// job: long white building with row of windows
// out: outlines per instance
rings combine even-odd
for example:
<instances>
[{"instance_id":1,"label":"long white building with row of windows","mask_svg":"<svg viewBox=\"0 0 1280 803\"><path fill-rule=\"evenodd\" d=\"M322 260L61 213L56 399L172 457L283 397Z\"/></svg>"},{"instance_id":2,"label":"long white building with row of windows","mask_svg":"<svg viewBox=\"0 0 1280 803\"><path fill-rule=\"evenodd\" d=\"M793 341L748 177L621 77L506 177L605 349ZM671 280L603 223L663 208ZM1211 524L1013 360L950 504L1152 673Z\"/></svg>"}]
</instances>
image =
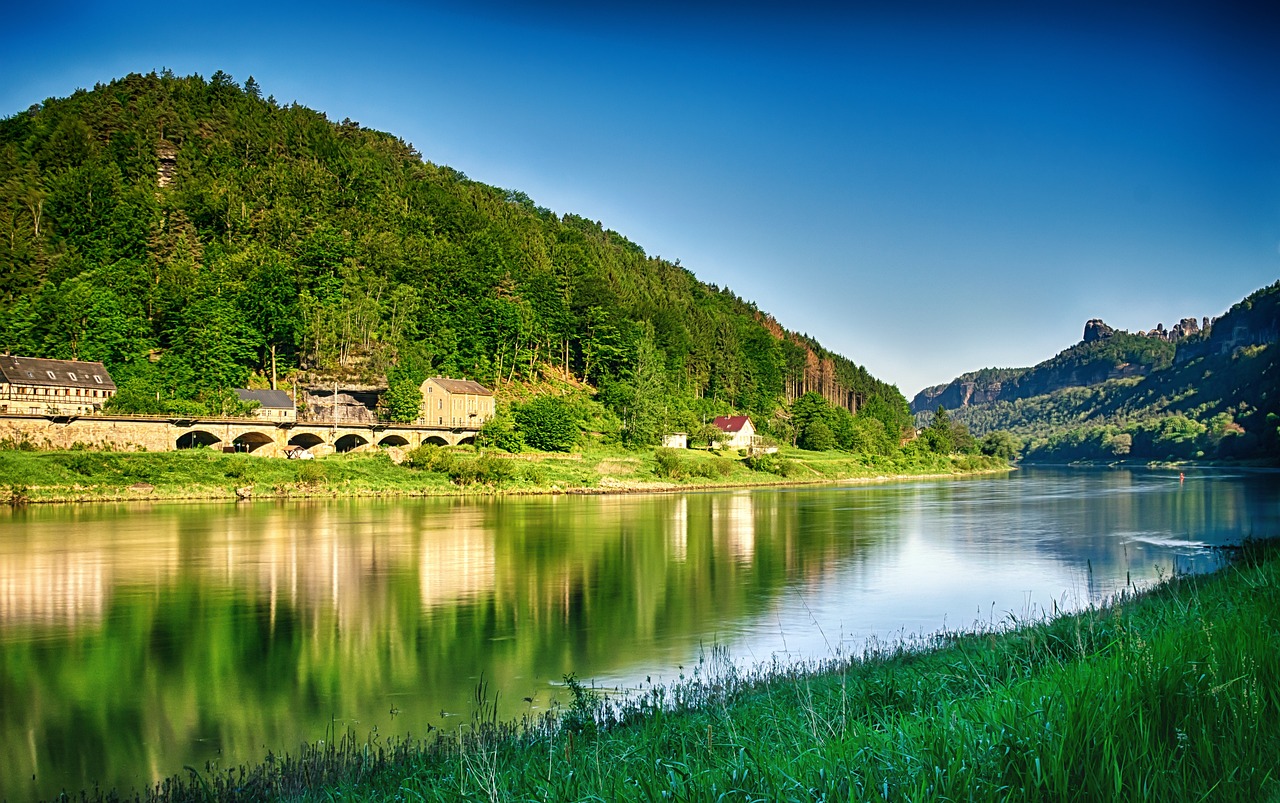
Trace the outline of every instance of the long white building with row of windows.
<instances>
[{"instance_id":1,"label":"long white building with row of windows","mask_svg":"<svg viewBox=\"0 0 1280 803\"><path fill-rule=\"evenodd\" d=\"M7 355L0 355L0 413L42 415L74 415L91 414L100 410L104 402L117 393L116 385L101 362L42 359Z\"/></svg>"}]
</instances>

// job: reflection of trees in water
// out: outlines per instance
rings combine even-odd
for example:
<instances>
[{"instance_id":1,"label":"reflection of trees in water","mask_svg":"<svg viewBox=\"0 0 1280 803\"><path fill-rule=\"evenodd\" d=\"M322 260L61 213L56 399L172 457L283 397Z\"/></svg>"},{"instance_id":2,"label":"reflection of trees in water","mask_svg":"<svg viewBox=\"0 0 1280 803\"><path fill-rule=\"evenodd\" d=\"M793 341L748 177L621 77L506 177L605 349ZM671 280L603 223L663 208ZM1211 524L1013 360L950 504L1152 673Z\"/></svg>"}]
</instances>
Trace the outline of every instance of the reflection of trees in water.
<instances>
[{"instance_id":1,"label":"reflection of trees in water","mask_svg":"<svg viewBox=\"0 0 1280 803\"><path fill-rule=\"evenodd\" d=\"M0 548L0 625L6 653L0 758L27 780L37 766L50 775L48 790L95 781L132 785L223 751L223 761L256 757L263 743L279 749L322 735L332 716L376 723L393 698L401 717L382 726L422 731L442 707L458 710L471 698L479 672L511 701L541 689L567 671L587 676L643 663L655 649L687 652L709 627L758 612L797 572L822 571L825 536L804 537L808 513L783 504L775 494L740 493L679 496L538 498L529 500L301 503L296 505L166 506L70 521L36 516ZM54 755L69 757L72 775L52 779ZM22 786L0 790L14 797L30 797L37 789Z\"/></svg>"}]
</instances>

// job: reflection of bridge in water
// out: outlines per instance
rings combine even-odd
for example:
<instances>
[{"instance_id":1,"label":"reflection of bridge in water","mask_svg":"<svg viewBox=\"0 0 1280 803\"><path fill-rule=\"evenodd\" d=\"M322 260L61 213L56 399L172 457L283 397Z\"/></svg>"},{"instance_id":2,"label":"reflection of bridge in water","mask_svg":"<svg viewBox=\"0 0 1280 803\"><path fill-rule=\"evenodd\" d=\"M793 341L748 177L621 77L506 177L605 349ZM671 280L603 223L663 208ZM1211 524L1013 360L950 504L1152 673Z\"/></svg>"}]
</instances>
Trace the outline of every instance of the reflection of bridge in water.
<instances>
[{"instance_id":1,"label":"reflection of bridge in water","mask_svg":"<svg viewBox=\"0 0 1280 803\"><path fill-rule=\"evenodd\" d=\"M470 426L435 426L375 422L287 421L276 422L253 418L198 418L119 416L67 416L1 415L0 436L17 442L26 441L43 448L66 449L76 445L163 451L202 447L252 453L264 456L283 456L288 449L304 448L317 455L393 446L411 448L424 444L457 445L473 442L479 428Z\"/></svg>"}]
</instances>

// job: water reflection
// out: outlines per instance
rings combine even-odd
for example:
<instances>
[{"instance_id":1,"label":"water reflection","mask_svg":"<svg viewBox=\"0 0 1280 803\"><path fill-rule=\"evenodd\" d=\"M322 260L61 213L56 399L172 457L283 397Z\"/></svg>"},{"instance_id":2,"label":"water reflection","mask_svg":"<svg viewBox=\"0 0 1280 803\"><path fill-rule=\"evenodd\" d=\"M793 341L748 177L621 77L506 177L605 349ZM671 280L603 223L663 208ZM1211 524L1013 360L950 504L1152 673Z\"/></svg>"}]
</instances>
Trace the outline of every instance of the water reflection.
<instances>
[{"instance_id":1,"label":"water reflection","mask_svg":"<svg viewBox=\"0 0 1280 803\"><path fill-rule=\"evenodd\" d=\"M821 656L836 648L855 649L869 636L926 631L1068 607L1173 569L1207 569L1214 560L1201 546L1279 530L1276 474L1195 474L1182 484L1169 472L1067 472L1026 470L1009 477L842 488L769 490L646 496L217 505L38 507L0 513L0 736L1 796L27 798L92 784L135 786L218 757L226 765L323 737L330 723L386 733L421 732L466 713L482 672L508 717L549 705L563 673L627 686L648 675L670 677L714 642L741 660Z\"/></svg>"}]
</instances>

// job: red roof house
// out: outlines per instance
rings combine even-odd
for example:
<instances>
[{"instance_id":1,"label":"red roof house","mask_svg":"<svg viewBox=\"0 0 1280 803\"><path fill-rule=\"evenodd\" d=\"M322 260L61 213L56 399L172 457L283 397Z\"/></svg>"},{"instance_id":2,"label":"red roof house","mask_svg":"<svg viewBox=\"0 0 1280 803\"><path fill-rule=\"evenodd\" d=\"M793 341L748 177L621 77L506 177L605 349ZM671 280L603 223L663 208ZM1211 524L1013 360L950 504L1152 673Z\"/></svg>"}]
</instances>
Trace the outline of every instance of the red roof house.
<instances>
[{"instance_id":1,"label":"red roof house","mask_svg":"<svg viewBox=\"0 0 1280 803\"><path fill-rule=\"evenodd\" d=\"M718 442L718 446L726 446L730 448L749 448L755 435L755 428L748 416L719 416L714 419L713 424L728 435L724 440Z\"/></svg>"}]
</instances>

